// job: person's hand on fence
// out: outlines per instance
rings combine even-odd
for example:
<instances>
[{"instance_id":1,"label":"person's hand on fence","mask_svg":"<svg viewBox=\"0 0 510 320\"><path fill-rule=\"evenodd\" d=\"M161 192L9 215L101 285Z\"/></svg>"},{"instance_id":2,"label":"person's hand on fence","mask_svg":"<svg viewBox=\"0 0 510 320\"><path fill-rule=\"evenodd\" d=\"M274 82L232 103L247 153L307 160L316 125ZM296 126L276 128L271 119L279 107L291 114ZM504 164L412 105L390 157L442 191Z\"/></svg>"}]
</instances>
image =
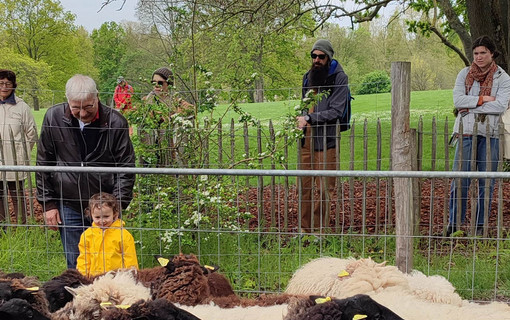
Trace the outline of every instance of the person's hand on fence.
<instances>
[{"instance_id":1,"label":"person's hand on fence","mask_svg":"<svg viewBox=\"0 0 510 320\"><path fill-rule=\"evenodd\" d=\"M299 129L303 129L307 125L307 121L306 121L304 116L300 116L296 117L298 123L298 127Z\"/></svg>"},{"instance_id":2,"label":"person's hand on fence","mask_svg":"<svg viewBox=\"0 0 510 320\"><path fill-rule=\"evenodd\" d=\"M58 209L52 209L43 213L45 223L48 227L50 230L54 230L56 231L58 230L58 226L62 224L60 216L59 211Z\"/></svg>"}]
</instances>

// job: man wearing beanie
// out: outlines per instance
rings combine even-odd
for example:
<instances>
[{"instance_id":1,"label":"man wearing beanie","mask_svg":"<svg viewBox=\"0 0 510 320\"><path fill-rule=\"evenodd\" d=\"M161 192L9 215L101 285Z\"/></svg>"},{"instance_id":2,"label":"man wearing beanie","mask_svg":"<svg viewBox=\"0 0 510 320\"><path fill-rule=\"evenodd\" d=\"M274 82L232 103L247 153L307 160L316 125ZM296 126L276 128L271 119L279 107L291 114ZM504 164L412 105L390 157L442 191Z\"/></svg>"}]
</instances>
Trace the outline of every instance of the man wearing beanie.
<instances>
[{"instance_id":1,"label":"man wearing beanie","mask_svg":"<svg viewBox=\"0 0 510 320\"><path fill-rule=\"evenodd\" d=\"M302 140L301 147L300 170L336 170L337 157L336 152L336 122L340 120L349 99L348 78L339 62L333 58L334 50L329 40L319 39L314 44L311 51L312 64L309 71L304 74L302 89L302 99L310 90L312 95L322 94L320 100L302 115L297 117L298 127L303 130L305 136ZM300 219L302 232L321 232L322 228L329 226L330 201L335 187L335 177L302 177L301 183L302 187L301 208ZM321 199L313 199L313 183Z\"/></svg>"}]
</instances>

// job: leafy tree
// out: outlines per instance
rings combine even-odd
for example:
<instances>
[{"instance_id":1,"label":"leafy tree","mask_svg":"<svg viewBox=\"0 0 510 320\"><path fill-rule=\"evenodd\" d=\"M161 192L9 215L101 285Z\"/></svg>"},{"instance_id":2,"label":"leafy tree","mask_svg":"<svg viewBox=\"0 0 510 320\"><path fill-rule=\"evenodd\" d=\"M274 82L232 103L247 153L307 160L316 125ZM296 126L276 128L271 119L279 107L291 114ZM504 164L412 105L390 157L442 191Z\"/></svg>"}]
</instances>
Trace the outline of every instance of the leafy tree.
<instances>
[{"instance_id":1,"label":"leafy tree","mask_svg":"<svg viewBox=\"0 0 510 320\"><path fill-rule=\"evenodd\" d=\"M0 3L0 30L9 44L14 44L13 49L19 54L27 57L36 62L45 62L52 69L47 75L32 75L32 79L46 78L44 82L32 82L30 91L36 93L45 88L43 83L51 89L60 91L58 98L63 99L63 90L65 83L70 76L77 72L83 72L94 73L94 68L90 67L91 50L81 52L82 49L87 49L88 43L88 36L83 29L77 30L74 24L74 16L69 12L65 12L59 1L49 0L5 0ZM36 94L32 94L34 110L39 110L40 99L45 97ZM38 68L34 71L43 70Z\"/></svg>"},{"instance_id":2,"label":"leafy tree","mask_svg":"<svg viewBox=\"0 0 510 320\"><path fill-rule=\"evenodd\" d=\"M98 84L103 92L107 91L111 92L115 88L117 76L120 76L123 70L120 68L122 60L126 53L125 31L120 25L114 22L104 22L99 29L93 29L91 36L94 52L94 63L99 72L99 79Z\"/></svg>"},{"instance_id":3,"label":"leafy tree","mask_svg":"<svg viewBox=\"0 0 510 320\"><path fill-rule=\"evenodd\" d=\"M22 55L8 48L3 48L0 57L0 65L4 68L12 70L16 73L18 86L16 90L16 95L21 97L26 100L26 96L32 98L36 97L42 100L51 98L51 93L48 89L49 77L51 70L50 66L43 61L36 61L24 55Z\"/></svg>"}]
</instances>

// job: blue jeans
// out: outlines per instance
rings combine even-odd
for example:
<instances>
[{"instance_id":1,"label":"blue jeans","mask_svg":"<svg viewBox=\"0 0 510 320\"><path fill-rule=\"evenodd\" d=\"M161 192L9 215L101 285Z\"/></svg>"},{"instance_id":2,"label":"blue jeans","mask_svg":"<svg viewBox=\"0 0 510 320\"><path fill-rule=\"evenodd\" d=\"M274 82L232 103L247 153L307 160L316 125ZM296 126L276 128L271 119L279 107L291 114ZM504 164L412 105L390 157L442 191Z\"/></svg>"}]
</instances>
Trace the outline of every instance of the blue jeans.
<instances>
[{"instance_id":1,"label":"blue jeans","mask_svg":"<svg viewBox=\"0 0 510 320\"><path fill-rule=\"evenodd\" d=\"M90 226L91 224L89 219L85 218L83 214L63 204L60 209L60 215L62 222L62 224L59 229L65 255L66 255L67 267L68 268L76 269L77 259L79 255L79 243L82 232Z\"/></svg>"},{"instance_id":2,"label":"blue jeans","mask_svg":"<svg viewBox=\"0 0 510 320\"><path fill-rule=\"evenodd\" d=\"M490 162L488 165L486 160L487 152L486 137L477 135L476 156L475 163L476 167L472 170L483 171L496 171L498 166L499 154L499 138L490 138ZM471 181L472 180L468 178L453 179L450 190L449 214L449 221L450 225L456 225L456 218L459 213L458 202L458 183L460 180L461 206L460 210L461 218L461 223L465 222L468 191ZM471 171L471 158L473 150L473 136L465 136L461 139L459 136L459 144L457 145L453 167L452 171ZM476 216L477 225L483 225L485 210L484 204L485 200L485 184L487 179L479 179L478 186L478 192ZM494 179L490 179L489 198L489 203L488 212L490 213L490 206L494 185ZM461 142L463 144L462 156L459 151L459 146ZM459 167L459 159L462 160Z\"/></svg>"}]
</instances>

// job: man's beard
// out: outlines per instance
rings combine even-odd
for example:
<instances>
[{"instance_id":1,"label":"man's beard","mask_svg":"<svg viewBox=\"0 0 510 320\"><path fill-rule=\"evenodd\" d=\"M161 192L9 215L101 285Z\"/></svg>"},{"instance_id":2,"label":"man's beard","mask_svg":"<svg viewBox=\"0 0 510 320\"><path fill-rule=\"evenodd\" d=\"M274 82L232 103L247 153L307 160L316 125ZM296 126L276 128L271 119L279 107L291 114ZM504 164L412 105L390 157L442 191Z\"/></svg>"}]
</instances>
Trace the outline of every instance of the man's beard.
<instances>
[{"instance_id":1,"label":"man's beard","mask_svg":"<svg viewBox=\"0 0 510 320\"><path fill-rule=\"evenodd\" d=\"M325 83L328 75L329 69L329 65L327 64L323 65L313 64L312 62L312 65L308 74L308 78L309 86L312 87L316 87L323 86Z\"/></svg>"}]
</instances>

